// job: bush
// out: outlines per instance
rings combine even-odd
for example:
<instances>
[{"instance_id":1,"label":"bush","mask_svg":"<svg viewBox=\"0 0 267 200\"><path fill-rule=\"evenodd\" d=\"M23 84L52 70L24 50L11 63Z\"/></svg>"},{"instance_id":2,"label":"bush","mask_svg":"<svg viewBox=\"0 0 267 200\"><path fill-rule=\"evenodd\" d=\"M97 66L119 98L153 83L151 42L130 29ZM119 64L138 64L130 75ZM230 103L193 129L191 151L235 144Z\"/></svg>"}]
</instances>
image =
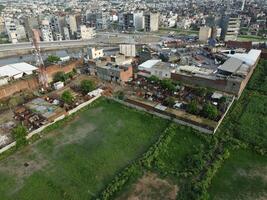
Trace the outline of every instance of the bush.
<instances>
[{"instance_id":1,"label":"bush","mask_svg":"<svg viewBox=\"0 0 267 200\"><path fill-rule=\"evenodd\" d=\"M13 138L14 138L16 142L16 146L18 147L23 146L27 144L27 138L26 140L27 131L26 127L22 125L19 125L13 129L12 132Z\"/></svg>"},{"instance_id":2,"label":"bush","mask_svg":"<svg viewBox=\"0 0 267 200\"><path fill-rule=\"evenodd\" d=\"M186 107L186 111L192 114L198 114L199 113L198 104L196 100L194 100L190 102Z\"/></svg>"},{"instance_id":3,"label":"bush","mask_svg":"<svg viewBox=\"0 0 267 200\"><path fill-rule=\"evenodd\" d=\"M95 85L93 81L89 80L83 80L81 83L80 87L81 87L82 92L84 95L90 92L95 89Z\"/></svg>"},{"instance_id":4,"label":"bush","mask_svg":"<svg viewBox=\"0 0 267 200\"><path fill-rule=\"evenodd\" d=\"M48 62L51 63L56 63L60 61L60 57L53 55L49 55L47 59Z\"/></svg>"},{"instance_id":5,"label":"bush","mask_svg":"<svg viewBox=\"0 0 267 200\"><path fill-rule=\"evenodd\" d=\"M152 77L147 78L148 81L152 83L159 83L160 81L160 79L154 75L150 76Z\"/></svg>"},{"instance_id":6,"label":"bush","mask_svg":"<svg viewBox=\"0 0 267 200\"><path fill-rule=\"evenodd\" d=\"M175 99L172 97L168 97L164 99L163 104L164 105L172 108L175 104Z\"/></svg>"},{"instance_id":7,"label":"bush","mask_svg":"<svg viewBox=\"0 0 267 200\"><path fill-rule=\"evenodd\" d=\"M218 115L218 110L215 106L210 103L205 103L207 104L204 104L202 111L203 116L212 120L216 119Z\"/></svg>"},{"instance_id":8,"label":"bush","mask_svg":"<svg viewBox=\"0 0 267 200\"><path fill-rule=\"evenodd\" d=\"M176 89L175 84L171 81L173 80L168 79L164 79L160 81L160 84L162 88L167 90L171 92L174 92Z\"/></svg>"},{"instance_id":9,"label":"bush","mask_svg":"<svg viewBox=\"0 0 267 200\"><path fill-rule=\"evenodd\" d=\"M59 81L64 82L68 79L68 75L67 75L63 72L57 72L54 76L53 80L54 82L58 82Z\"/></svg>"},{"instance_id":10,"label":"bush","mask_svg":"<svg viewBox=\"0 0 267 200\"><path fill-rule=\"evenodd\" d=\"M67 104L71 104L73 102L74 98L70 91L64 91L61 96L61 100L65 103Z\"/></svg>"}]
</instances>

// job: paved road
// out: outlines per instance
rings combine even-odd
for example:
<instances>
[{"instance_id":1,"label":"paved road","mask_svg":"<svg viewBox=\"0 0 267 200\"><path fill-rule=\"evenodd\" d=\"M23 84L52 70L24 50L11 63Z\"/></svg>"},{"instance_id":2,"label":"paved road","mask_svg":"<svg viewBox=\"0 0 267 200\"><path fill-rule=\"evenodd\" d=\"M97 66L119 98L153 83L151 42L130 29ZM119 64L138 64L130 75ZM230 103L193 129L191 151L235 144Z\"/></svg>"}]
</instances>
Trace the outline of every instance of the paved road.
<instances>
[{"instance_id":1,"label":"paved road","mask_svg":"<svg viewBox=\"0 0 267 200\"><path fill-rule=\"evenodd\" d=\"M151 41L145 40L144 41L136 40L137 37L141 38L140 34L130 34L114 33L101 32L96 34L98 35L94 38L89 40L76 40L62 41L44 42L40 42L40 46L42 50L49 49L60 49L78 47L86 46L90 45L95 46L93 45L102 46L106 46L114 44L124 43L141 44L147 43L151 43ZM4 44L0 45L0 52L8 51L12 51L29 50L33 49L33 46L31 42L23 42L25 43L9 44ZM147 35L143 35L144 38ZM151 33L150 36L148 37L151 37ZM154 36L157 37L159 36Z\"/></svg>"}]
</instances>

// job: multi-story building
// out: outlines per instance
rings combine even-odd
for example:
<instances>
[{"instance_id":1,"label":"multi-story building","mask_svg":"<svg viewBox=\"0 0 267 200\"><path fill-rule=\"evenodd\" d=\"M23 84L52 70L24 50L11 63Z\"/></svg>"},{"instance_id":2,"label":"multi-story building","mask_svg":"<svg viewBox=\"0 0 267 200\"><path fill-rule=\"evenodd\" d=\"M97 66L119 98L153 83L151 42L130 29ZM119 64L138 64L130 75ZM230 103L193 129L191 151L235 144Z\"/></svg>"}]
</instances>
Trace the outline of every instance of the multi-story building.
<instances>
[{"instance_id":1,"label":"multi-story building","mask_svg":"<svg viewBox=\"0 0 267 200\"><path fill-rule=\"evenodd\" d=\"M200 27L199 34L199 41L206 42L207 42L207 40L211 37L212 29L210 27L204 26L205 27Z\"/></svg>"},{"instance_id":2,"label":"multi-story building","mask_svg":"<svg viewBox=\"0 0 267 200\"><path fill-rule=\"evenodd\" d=\"M150 12L151 13L145 13L144 16L144 29L147 33L148 32L158 31L159 27L159 15L158 13L154 13Z\"/></svg>"},{"instance_id":3,"label":"multi-story building","mask_svg":"<svg viewBox=\"0 0 267 200\"><path fill-rule=\"evenodd\" d=\"M75 36L77 33L77 26L76 19L75 15L68 15L66 18L66 20L70 34L71 39L72 38L75 38Z\"/></svg>"},{"instance_id":4,"label":"multi-story building","mask_svg":"<svg viewBox=\"0 0 267 200\"><path fill-rule=\"evenodd\" d=\"M85 25L81 25L78 31L78 36L77 34L78 39L87 40L87 39L91 39L95 36L95 32L94 28L90 27L86 27Z\"/></svg>"},{"instance_id":5,"label":"multi-story building","mask_svg":"<svg viewBox=\"0 0 267 200\"><path fill-rule=\"evenodd\" d=\"M53 41L53 36L50 26L49 20L45 19L46 20L42 20L41 25L41 36L43 41L50 42L48 41Z\"/></svg>"}]
</instances>

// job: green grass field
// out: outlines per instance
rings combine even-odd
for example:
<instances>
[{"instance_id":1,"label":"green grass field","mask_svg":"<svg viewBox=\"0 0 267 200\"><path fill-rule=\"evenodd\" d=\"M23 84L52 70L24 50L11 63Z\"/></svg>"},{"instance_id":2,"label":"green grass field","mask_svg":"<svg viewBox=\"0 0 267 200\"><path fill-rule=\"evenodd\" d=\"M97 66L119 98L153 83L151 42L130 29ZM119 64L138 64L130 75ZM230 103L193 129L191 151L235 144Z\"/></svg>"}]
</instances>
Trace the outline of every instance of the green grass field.
<instances>
[{"instance_id":1,"label":"green grass field","mask_svg":"<svg viewBox=\"0 0 267 200\"><path fill-rule=\"evenodd\" d=\"M236 151L232 151L229 159L225 161L224 165L222 167L216 175L212 182L211 186L209 190L210 195L210 199L214 199L219 200L219 199L226 200L231 200L235 199L244 200L267 199L267 158L259 155L248 150L238 150Z\"/></svg>"},{"instance_id":2,"label":"green grass field","mask_svg":"<svg viewBox=\"0 0 267 200\"><path fill-rule=\"evenodd\" d=\"M117 103L104 100L98 100L95 105L87 110L80 113L71 121L59 128L45 135L42 139L5 159L0 161L0 200L11 199L27 200L34 199L91 199L111 180L114 175L142 153L154 142L168 125L167 121L124 107ZM29 166L23 166L27 162Z\"/></svg>"}]
</instances>

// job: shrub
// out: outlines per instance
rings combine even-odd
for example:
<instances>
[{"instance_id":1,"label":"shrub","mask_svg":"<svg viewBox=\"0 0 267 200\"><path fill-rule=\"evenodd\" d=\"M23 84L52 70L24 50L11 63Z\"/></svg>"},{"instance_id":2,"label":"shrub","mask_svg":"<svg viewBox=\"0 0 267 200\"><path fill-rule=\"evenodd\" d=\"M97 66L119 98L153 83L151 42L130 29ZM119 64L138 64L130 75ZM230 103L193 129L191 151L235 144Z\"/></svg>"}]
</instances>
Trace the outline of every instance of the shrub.
<instances>
[{"instance_id":1,"label":"shrub","mask_svg":"<svg viewBox=\"0 0 267 200\"><path fill-rule=\"evenodd\" d=\"M168 97L164 99L163 104L163 105L167 106L172 107L175 105L175 99L172 97Z\"/></svg>"},{"instance_id":2,"label":"shrub","mask_svg":"<svg viewBox=\"0 0 267 200\"><path fill-rule=\"evenodd\" d=\"M90 92L95 89L95 85L93 81L89 80L83 80L81 83L80 87L81 87L82 92L84 95L88 93L89 92Z\"/></svg>"},{"instance_id":3,"label":"shrub","mask_svg":"<svg viewBox=\"0 0 267 200\"><path fill-rule=\"evenodd\" d=\"M61 100L65 103L67 104L71 104L73 102L74 98L70 91L64 91L61 96Z\"/></svg>"},{"instance_id":4,"label":"shrub","mask_svg":"<svg viewBox=\"0 0 267 200\"><path fill-rule=\"evenodd\" d=\"M196 100L194 100L190 102L186 107L186 111L192 114L198 114L199 113L198 104Z\"/></svg>"},{"instance_id":5,"label":"shrub","mask_svg":"<svg viewBox=\"0 0 267 200\"><path fill-rule=\"evenodd\" d=\"M53 55L49 55L47 59L48 62L51 63L56 63L60 61L60 57Z\"/></svg>"},{"instance_id":6,"label":"shrub","mask_svg":"<svg viewBox=\"0 0 267 200\"><path fill-rule=\"evenodd\" d=\"M22 125L19 125L12 130L12 134L16 142L16 146L19 147L27 144L27 138L26 140L27 131L26 127Z\"/></svg>"},{"instance_id":7,"label":"shrub","mask_svg":"<svg viewBox=\"0 0 267 200\"><path fill-rule=\"evenodd\" d=\"M63 72L57 72L54 76L53 80L54 82L58 82L59 81L64 82L68 79L68 75L67 75Z\"/></svg>"},{"instance_id":8,"label":"shrub","mask_svg":"<svg viewBox=\"0 0 267 200\"><path fill-rule=\"evenodd\" d=\"M205 103L207 104L204 104L202 111L203 116L212 120L216 119L218 115L218 110L215 106L210 103Z\"/></svg>"}]
</instances>

